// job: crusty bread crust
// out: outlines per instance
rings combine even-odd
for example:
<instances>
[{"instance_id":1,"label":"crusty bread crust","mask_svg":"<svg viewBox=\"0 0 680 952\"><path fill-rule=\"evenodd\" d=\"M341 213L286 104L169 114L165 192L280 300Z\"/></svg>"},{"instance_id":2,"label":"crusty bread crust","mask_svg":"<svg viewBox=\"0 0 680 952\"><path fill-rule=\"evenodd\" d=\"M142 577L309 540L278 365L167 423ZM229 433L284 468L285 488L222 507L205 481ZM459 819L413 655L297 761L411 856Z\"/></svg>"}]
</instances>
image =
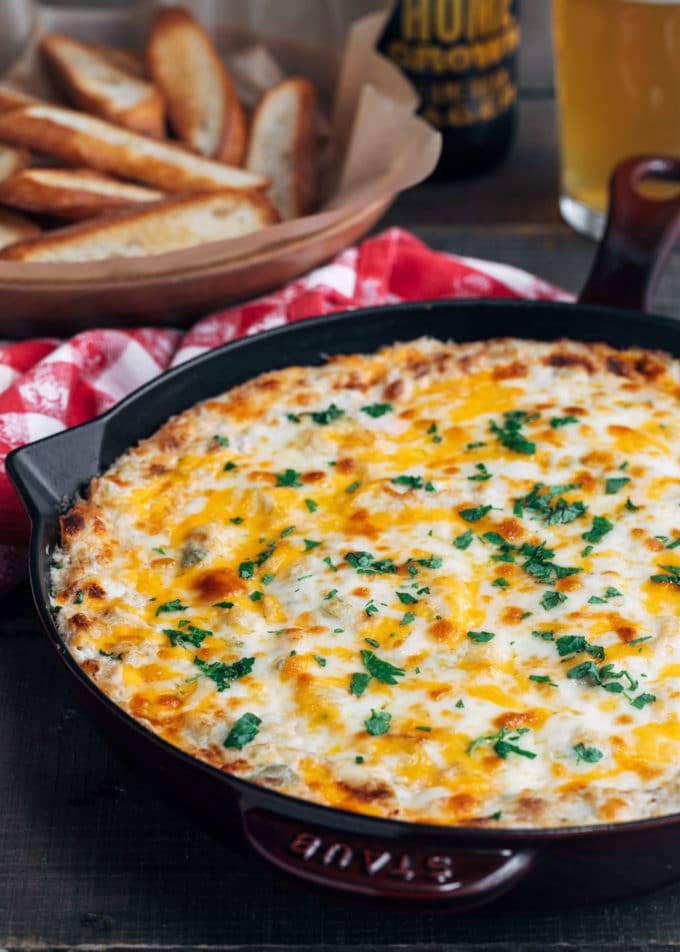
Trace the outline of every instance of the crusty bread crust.
<instances>
[{"instance_id":1,"label":"crusty bread crust","mask_svg":"<svg viewBox=\"0 0 680 952\"><path fill-rule=\"evenodd\" d=\"M2 183L7 179L19 172L29 164L30 156L28 150L0 144L0 183Z\"/></svg>"},{"instance_id":2,"label":"crusty bread crust","mask_svg":"<svg viewBox=\"0 0 680 952\"><path fill-rule=\"evenodd\" d=\"M157 11L152 25L147 54L149 72L163 95L172 127L180 139L194 151L239 166L243 157L246 136L244 112L230 78L208 34L198 20L182 8L173 7ZM207 90L219 91L220 95L213 97ZM211 124L214 128L212 134L208 134L207 128Z\"/></svg>"},{"instance_id":3,"label":"crusty bread crust","mask_svg":"<svg viewBox=\"0 0 680 952\"><path fill-rule=\"evenodd\" d=\"M66 35L54 33L44 37L40 44L40 52L57 84L75 105L124 127L155 138L163 138L165 130L163 98L154 86L122 69L95 48Z\"/></svg>"},{"instance_id":4,"label":"crusty bread crust","mask_svg":"<svg viewBox=\"0 0 680 952\"><path fill-rule=\"evenodd\" d=\"M0 115L0 140L29 147L41 152L56 156L73 165L85 165L97 170L138 180L168 192L205 191L226 188L245 190L264 188L269 183L266 177L191 154L182 147L148 138L87 115L47 104L35 104Z\"/></svg>"},{"instance_id":5,"label":"crusty bread crust","mask_svg":"<svg viewBox=\"0 0 680 952\"><path fill-rule=\"evenodd\" d=\"M22 242L0 253L0 259L16 261L87 261L165 253L213 241L237 236L277 222L277 214L264 194L258 192L244 193L233 189L218 192L175 196L142 208L136 207L97 220L56 230L38 239Z\"/></svg>"},{"instance_id":6,"label":"crusty bread crust","mask_svg":"<svg viewBox=\"0 0 680 952\"><path fill-rule=\"evenodd\" d=\"M298 217L313 210L316 192L315 181L316 92L314 86L304 77L290 77L268 90L259 103L253 117L245 166L272 179L270 195L283 219ZM281 97L292 95L295 101L295 112L289 118L284 129L274 135L274 127L278 125Z\"/></svg>"},{"instance_id":7,"label":"crusty bread crust","mask_svg":"<svg viewBox=\"0 0 680 952\"><path fill-rule=\"evenodd\" d=\"M29 95L0 85L0 114L6 112L41 101L37 98Z\"/></svg>"},{"instance_id":8,"label":"crusty bread crust","mask_svg":"<svg viewBox=\"0 0 680 952\"><path fill-rule=\"evenodd\" d=\"M110 211L142 203L158 201L164 197L164 193L118 180L110 176L87 169L23 169L0 183L0 201L18 209L74 220L82 220L101 216Z\"/></svg>"},{"instance_id":9,"label":"crusty bread crust","mask_svg":"<svg viewBox=\"0 0 680 952\"><path fill-rule=\"evenodd\" d=\"M0 251L18 242L23 241L38 236L42 230L33 222L21 215L0 207Z\"/></svg>"}]
</instances>

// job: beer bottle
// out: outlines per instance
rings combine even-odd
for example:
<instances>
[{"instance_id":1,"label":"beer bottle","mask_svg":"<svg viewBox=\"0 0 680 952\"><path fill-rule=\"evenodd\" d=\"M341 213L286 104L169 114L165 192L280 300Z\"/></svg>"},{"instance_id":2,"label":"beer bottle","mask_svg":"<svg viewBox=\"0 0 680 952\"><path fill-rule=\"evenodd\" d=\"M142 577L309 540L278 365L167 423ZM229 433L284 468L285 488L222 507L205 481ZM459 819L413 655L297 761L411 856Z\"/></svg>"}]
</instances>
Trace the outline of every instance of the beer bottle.
<instances>
[{"instance_id":1,"label":"beer bottle","mask_svg":"<svg viewBox=\"0 0 680 952\"><path fill-rule=\"evenodd\" d=\"M519 0L395 0L377 48L397 64L411 81L421 97L420 114L443 133L442 154L434 175L444 178L456 178L488 171L505 157L513 140L516 121L516 61L519 42Z\"/></svg>"}]
</instances>

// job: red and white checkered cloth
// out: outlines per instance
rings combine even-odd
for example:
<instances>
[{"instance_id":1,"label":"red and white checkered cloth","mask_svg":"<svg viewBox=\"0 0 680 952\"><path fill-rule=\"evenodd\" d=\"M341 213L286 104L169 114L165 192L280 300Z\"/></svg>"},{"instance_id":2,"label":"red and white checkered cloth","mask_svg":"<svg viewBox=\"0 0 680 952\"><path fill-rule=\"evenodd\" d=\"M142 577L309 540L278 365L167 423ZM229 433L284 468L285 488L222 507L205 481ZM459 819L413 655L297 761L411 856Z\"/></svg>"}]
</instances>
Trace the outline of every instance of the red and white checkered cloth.
<instances>
[{"instance_id":1,"label":"red and white checkered cloth","mask_svg":"<svg viewBox=\"0 0 680 952\"><path fill-rule=\"evenodd\" d=\"M24 575L29 524L4 469L4 457L14 448L85 421L105 411L131 391L168 368L226 342L301 319L359 307L438 298L483 297L570 300L571 296L550 284L513 267L434 252L407 232L393 228L341 253L331 263L260 299L219 312L200 321L184 336L174 329L86 330L67 341L41 339L0 346L0 595L10 590Z\"/></svg>"}]
</instances>

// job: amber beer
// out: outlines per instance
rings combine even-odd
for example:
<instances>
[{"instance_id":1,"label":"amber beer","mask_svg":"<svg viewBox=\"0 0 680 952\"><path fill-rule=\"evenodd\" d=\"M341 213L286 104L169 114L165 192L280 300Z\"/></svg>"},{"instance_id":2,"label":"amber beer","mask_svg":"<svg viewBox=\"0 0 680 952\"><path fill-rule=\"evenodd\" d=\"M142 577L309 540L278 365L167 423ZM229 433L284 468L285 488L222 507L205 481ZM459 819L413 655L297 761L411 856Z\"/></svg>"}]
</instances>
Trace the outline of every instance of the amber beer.
<instances>
[{"instance_id":1,"label":"amber beer","mask_svg":"<svg viewBox=\"0 0 680 952\"><path fill-rule=\"evenodd\" d=\"M421 115L442 132L443 146L437 174L453 177L481 172L496 164L505 155L512 141L516 118L516 54L519 43L518 0L403 0L394 3L378 48L401 68L415 86L421 98Z\"/></svg>"},{"instance_id":2,"label":"amber beer","mask_svg":"<svg viewBox=\"0 0 680 952\"><path fill-rule=\"evenodd\" d=\"M566 220L575 228L597 237L601 231L607 203L607 182L613 168L622 158L637 153L656 153L680 156L680 0L553 0L554 36L561 147L561 209Z\"/></svg>"}]
</instances>

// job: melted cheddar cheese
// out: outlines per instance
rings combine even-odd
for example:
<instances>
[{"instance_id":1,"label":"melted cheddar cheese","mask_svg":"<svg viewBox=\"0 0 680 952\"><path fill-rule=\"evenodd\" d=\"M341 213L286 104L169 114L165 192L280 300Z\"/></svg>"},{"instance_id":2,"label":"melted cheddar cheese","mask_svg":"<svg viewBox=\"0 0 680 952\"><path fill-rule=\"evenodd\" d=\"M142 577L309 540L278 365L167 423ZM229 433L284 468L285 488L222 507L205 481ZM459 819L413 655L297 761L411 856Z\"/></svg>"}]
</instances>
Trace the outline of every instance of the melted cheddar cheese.
<instances>
[{"instance_id":1,"label":"melted cheddar cheese","mask_svg":"<svg viewBox=\"0 0 680 952\"><path fill-rule=\"evenodd\" d=\"M298 797L379 816L440 823L544 827L632 819L673 812L680 807L680 461L679 366L664 355L563 341L555 344L507 340L455 345L424 339L367 355L340 356L319 367L292 367L263 376L184 412L118 460L62 518L62 543L52 560L53 608L71 653L104 693L160 737L220 769Z\"/></svg>"}]
</instances>

